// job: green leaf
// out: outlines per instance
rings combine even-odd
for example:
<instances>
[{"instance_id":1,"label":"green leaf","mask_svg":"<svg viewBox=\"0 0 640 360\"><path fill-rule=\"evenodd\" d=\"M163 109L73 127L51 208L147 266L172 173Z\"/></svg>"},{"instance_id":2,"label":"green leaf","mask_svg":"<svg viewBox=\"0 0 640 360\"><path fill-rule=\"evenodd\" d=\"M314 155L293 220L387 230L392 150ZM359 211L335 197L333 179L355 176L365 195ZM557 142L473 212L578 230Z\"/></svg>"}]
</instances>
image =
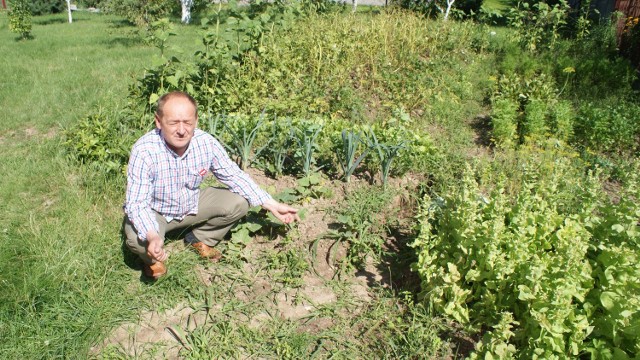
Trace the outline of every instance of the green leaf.
<instances>
[{"instance_id":1,"label":"green leaf","mask_svg":"<svg viewBox=\"0 0 640 360\"><path fill-rule=\"evenodd\" d=\"M241 229L233 233L231 238L233 242L245 244L245 245L249 243L252 239L252 238L249 234L249 233L248 229L244 228Z\"/></svg>"},{"instance_id":2,"label":"green leaf","mask_svg":"<svg viewBox=\"0 0 640 360\"><path fill-rule=\"evenodd\" d=\"M300 186L305 187L307 187L311 185L310 177L306 177L299 179L297 182Z\"/></svg>"},{"instance_id":3,"label":"green leaf","mask_svg":"<svg viewBox=\"0 0 640 360\"><path fill-rule=\"evenodd\" d=\"M254 233L261 229L262 227L262 225L258 223L246 223L245 226L247 227L245 227L249 232Z\"/></svg>"},{"instance_id":4,"label":"green leaf","mask_svg":"<svg viewBox=\"0 0 640 360\"><path fill-rule=\"evenodd\" d=\"M173 75L171 76L166 77L166 81L170 84L177 88L178 86L178 80L179 80L177 76Z\"/></svg>"},{"instance_id":5,"label":"green leaf","mask_svg":"<svg viewBox=\"0 0 640 360\"><path fill-rule=\"evenodd\" d=\"M608 292L604 291L600 296L600 300L604 308L608 310L612 310L614 307L619 297L620 296L612 292Z\"/></svg>"},{"instance_id":6,"label":"green leaf","mask_svg":"<svg viewBox=\"0 0 640 360\"><path fill-rule=\"evenodd\" d=\"M612 230L618 233L622 233L624 231L624 227L623 226L619 224L616 224L611 227Z\"/></svg>"},{"instance_id":7,"label":"green leaf","mask_svg":"<svg viewBox=\"0 0 640 360\"><path fill-rule=\"evenodd\" d=\"M306 218L306 217L308 210L305 208L303 208L298 211L298 215L302 221L303 220Z\"/></svg>"},{"instance_id":8,"label":"green leaf","mask_svg":"<svg viewBox=\"0 0 640 360\"><path fill-rule=\"evenodd\" d=\"M519 292L518 299L521 300L531 300L536 299L536 296L534 295L529 287L525 285L519 285L518 288Z\"/></svg>"}]
</instances>

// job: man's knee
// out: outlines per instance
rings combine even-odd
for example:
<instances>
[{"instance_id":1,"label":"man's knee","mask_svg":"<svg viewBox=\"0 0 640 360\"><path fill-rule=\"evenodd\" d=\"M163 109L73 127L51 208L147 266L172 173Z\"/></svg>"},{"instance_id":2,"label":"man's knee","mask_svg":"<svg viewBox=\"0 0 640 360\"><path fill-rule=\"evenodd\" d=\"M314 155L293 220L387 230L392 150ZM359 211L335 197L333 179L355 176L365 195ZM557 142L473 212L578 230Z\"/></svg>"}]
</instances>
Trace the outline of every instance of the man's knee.
<instances>
[{"instance_id":1,"label":"man's knee","mask_svg":"<svg viewBox=\"0 0 640 360\"><path fill-rule=\"evenodd\" d=\"M247 200L240 196L237 196L233 205L232 210L231 216L235 219L239 219L243 217L248 213L249 207Z\"/></svg>"},{"instance_id":2,"label":"man's knee","mask_svg":"<svg viewBox=\"0 0 640 360\"><path fill-rule=\"evenodd\" d=\"M126 216L123 221L122 232L124 233L126 246L135 253L140 253L141 249L144 250L144 246L138 237L138 235L133 226Z\"/></svg>"}]
</instances>

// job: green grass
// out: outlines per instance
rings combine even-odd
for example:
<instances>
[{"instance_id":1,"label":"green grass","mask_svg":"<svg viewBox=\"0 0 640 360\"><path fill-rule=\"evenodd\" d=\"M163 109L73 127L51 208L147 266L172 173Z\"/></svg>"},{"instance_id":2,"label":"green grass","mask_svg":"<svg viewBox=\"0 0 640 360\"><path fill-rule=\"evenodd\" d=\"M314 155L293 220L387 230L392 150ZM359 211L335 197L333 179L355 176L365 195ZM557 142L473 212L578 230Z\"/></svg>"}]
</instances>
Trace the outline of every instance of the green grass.
<instances>
[{"instance_id":1,"label":"green grass","mask_svg":"<svg viewBox=\"0 0 640 360\"><path fill-rule=\"evenodd\" d=\"M513 7L513 1L511 0L487 0L483 1L483 7L489 10L503 12L510 8L511 7Z\"/></svg>"},{"instance_id":2,"label":"green grass","mask_svg":"<svg viewBox=\"0 0 640 360\"><path fill-rule=\"evenodd\" d=\"M0 69L0 104L5 120L0 125L0 132L20 126L37 128L45 131L60 124L66 126L101 105L121 102L125 99L127 88L146 66L150 66L152 56L159 51L144 44L136 29L127 25L120 18L86 13L74 13L74 20L72 24L67 23L65 15L37 17L33 20L33 40L17 41L16 34L6 31L0 32L0 51L8 61ZM197 27L183 27L185 31L180 31L182 36L170 39L170 44L182 46L189 54L195 46ZM3 12L0 16L0 28L8 29L8 17Z\"/></svg>"},{"instance_id":3,"label":"green grass","mask_svg":"<svg viewBox=\"0 0 640 360\"><path fill-rule=\"evenodd\" d=\"M135 30L113 17L76 13L73 24L65 24L63 15L34 18L33 40L17 41L14 33L0 30L0 51L7 60L0 69L0 106L3 110L3 120L0 125L0 140L3 150L0 166L3 176L0 182L0 307L0 358L84 358L90 346L103 337L116 324L135 316L144 301L132 306L132 300L144 295L148 286L138 281L139 272L130 270L123 259L119 230L123 194L114 192L98 194L86 189L86 176L68 162L62 152L59 125L69 125L101 106L114 106L126 100L127 87L143 70L156 50L143 44L131 32ZM7 13L0 13L0 28L7 29Z\"/></svg>"}]
</instances>

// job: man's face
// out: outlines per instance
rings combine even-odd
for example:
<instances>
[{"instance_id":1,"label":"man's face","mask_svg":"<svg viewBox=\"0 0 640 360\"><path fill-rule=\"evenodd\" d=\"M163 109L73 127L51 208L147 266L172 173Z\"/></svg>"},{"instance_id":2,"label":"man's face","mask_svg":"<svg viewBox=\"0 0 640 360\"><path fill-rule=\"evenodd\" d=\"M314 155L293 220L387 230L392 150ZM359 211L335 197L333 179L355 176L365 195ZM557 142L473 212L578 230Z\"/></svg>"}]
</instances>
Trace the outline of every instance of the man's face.
<instances>
[{"instance_id":1,"label":"man's face","mask_svg":"<svg viewBox=\"0 0 640 360\"><path fill-rule=\"evenodd\" d=\"M188 99L180 97L174 97L165 102L161 118L156 114L155 119L156 127L161 130L161 133L165 141L171 149L181 156L187 149L197 124L197 118L195 109Z\"/></svg>"}]
</instances>

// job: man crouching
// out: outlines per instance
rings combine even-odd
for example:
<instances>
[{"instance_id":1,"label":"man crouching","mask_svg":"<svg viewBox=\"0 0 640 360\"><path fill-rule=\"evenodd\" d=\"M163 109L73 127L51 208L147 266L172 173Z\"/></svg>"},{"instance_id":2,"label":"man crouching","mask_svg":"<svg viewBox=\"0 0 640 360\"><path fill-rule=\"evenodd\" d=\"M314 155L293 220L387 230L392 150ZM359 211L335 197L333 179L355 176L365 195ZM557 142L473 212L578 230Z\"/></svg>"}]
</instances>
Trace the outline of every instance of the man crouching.
<instances>
[{"instance_id":1,"label":"man crouching","mask_svg":"<svg viewBox=\"0 0 640 360\"><path fill-rule=\"evenodd\" d=\"M192 228L185 236L185 242L197 250L201 256L217 261L222 255L214 246L221 241L233 225L247 213L249 206L262 206L285 224L299 219L296 209L276 201L264 191L243 171L230 158L219 142L211 135L197 128L198 120L197 105L193 97L184 92L170 92L159 98L155 115L156 128L142 136L133 146L128 164L125 215L123 227L128 248L143 260L145 275L156 279L167 273L164 263L168 256L163 247L166 232L177 229ZM219 181L228 186L229 190L210 187L200 190L200 185L209 170Z\"/></svg>"}]
</instances>

